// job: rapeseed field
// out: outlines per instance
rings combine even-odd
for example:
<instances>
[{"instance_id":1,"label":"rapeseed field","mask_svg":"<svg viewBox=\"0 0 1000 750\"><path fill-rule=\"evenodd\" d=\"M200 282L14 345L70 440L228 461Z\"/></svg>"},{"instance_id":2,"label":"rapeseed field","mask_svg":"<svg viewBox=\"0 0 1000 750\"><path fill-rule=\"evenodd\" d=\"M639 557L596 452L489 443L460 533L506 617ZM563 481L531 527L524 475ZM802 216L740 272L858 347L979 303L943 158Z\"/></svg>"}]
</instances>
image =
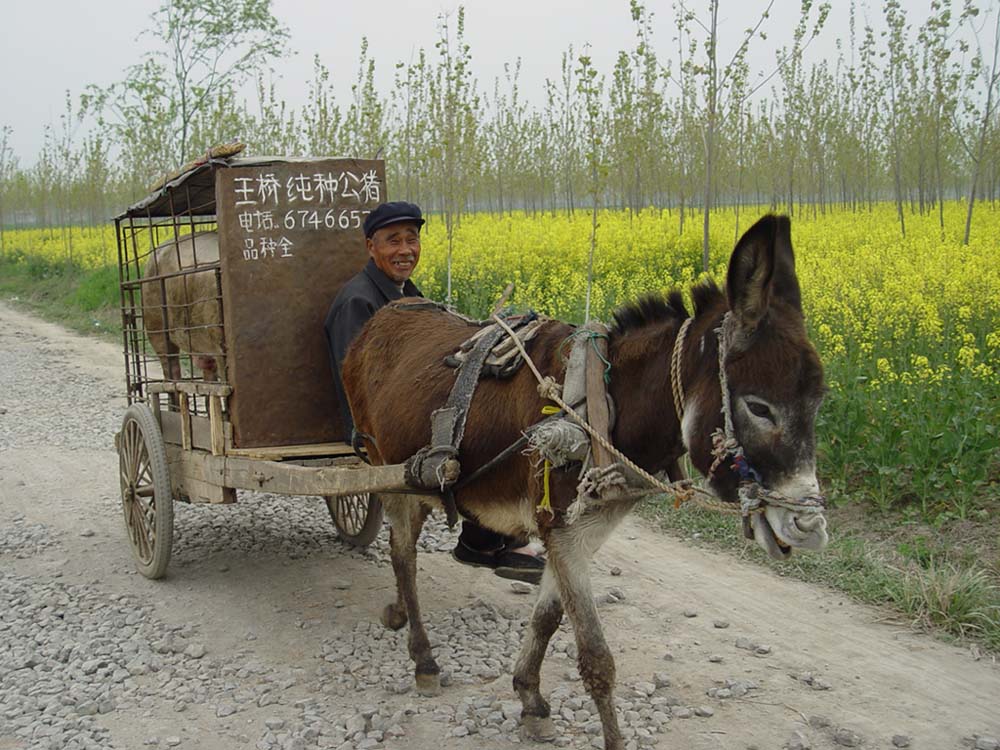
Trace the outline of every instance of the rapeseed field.
<instances>
[{"instance_id":1,"label":"rapeseed field","mask_svg":"<svg viewBox=\"0 0 1000 750\"><path fill-rule=\"evenodd\" d=\"M830 392L822 408L819 429L821 479L834 499L856 499L880 510L899 509L928 521L985 517L1000 496L1000 210L977 205L970 246L962 246L963 205L946 205L943 237L936 214L906 216L907 234L903 239L891 204L856 213L843 211L792 218L792 234L809 331L824 363ZM484 317L509 281L515 284L512 304L577 323L583 318L590 231L590 212L502 216L480 214L463 217L453 236L453 304L463 312ZM687 288L701 277L701 220L695 214L680 234L678 212L650 209L634 215L620 211L601 211L594 262L593 315L608 321L614 308L645 294ZM61 229L5 232L6 257L44 268L68 262L78 269L99 270L117 260L113 229L76 231L71 258ZM414 278L428 297L445 299L447 239L443 221L432 216L425 229L422 260ZM734 212L721 210L712 217L711 275L722 284L738 230ZM742 232L765 211L744 208L739 221Z\"/></svg>"}]
</instances>

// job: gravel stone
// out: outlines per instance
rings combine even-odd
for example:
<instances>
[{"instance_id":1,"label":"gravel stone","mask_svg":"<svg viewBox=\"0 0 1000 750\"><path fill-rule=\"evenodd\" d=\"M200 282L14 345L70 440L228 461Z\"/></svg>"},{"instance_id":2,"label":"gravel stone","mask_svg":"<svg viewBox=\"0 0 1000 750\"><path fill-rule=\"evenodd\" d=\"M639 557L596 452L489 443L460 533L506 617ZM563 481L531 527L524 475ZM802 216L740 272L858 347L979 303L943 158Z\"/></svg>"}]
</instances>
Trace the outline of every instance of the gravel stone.
<instances>
[{"instance_id":1,"label":"gravel stone","mask_svg":"<svg viewBox=\"0 0 1000 750\"><path fill-rule=\"evenodd\" d=\"M705 706L700 706L693 709L696 716L705 718L710 717L714 715L714 711L711 707Z\"/></svg>"},{"instance_id":2,"label":"gravel stone","mask_svg":"<svg viewBox=\"0 0 1000 750\"><path fill-rule=\"evenodd\" d=\"M729 627L730 623L724 620L715 620L712 625L717 629L725 629Z\"/></svg>"},{"instance_id":3,"label":"gravel stone","mask_svg":"<svg viewBox=\"0 0 1000 750\"><path fill-rule=\"evenodd\" d=\"M998 750L1000 747L1000 740L991 736L980 735L975 737L975 750Z\"/></svg>"},{"instance_id":4,"label":"gravel stone","mask_svg":"<svg viewBox=\"0 0 1000 750\"><path fill-rule=\"evenodd\" d=\"M894 747L901 748L906 748L910 747L911 741L911 737L904 735L898 734L893 736L891 740Z\"/></svg>"},{"instance_id":5,"label":"gravel stone","mask_svg":"<svg viewBox=\"0 0 1000 750\"><path fill-rule=\"evenodd\" d=\"M783 747L787 750L811 750L812 745L805 733L801 730L795 730Z\"/></svg>"},{"instance_id":6,"label":"gravel stone","mask_svg":"<svg viewBox=\"0 0 1000 750\"><path fill-rule=\"evenodd\" d=\"M834 734L833 739L835 744L845 747L857 747L861 745L863 741L863 737L858 733L843 727L839 727Z\"/></svg>"},{"instance_id":7,"label":"gravel stone","mask_svg":"<svg viewBox=\"0 0 1000 750\"><path fill-rule=\"evenodd\" d=\"M524 595L530 594L534 591L535 587L527 583L519 581L511 581L510 588L514 593Z\"/></svg>"}]
</instances>

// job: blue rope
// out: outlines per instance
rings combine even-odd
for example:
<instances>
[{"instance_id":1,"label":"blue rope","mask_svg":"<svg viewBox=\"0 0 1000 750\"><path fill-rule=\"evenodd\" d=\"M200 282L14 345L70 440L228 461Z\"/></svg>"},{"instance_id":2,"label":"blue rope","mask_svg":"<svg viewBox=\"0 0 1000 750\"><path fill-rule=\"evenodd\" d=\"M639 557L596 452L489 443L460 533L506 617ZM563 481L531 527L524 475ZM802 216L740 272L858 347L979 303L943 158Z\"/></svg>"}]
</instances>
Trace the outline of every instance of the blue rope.
<instances>
[{"instance_id":1,"label":"blue rope","mask_svg":"<svg viewBox=\"0 0 1000 750\"><path fill-rule=\"evenodd\" d=\"M610 380L611 364L609 360L605 359L596 343L597 338L609 339L608 335L595 332L589 332L589 336L592 347L600 360L604 363L605 367L603 378L606 385L610 384Z\"/></svg>"}]
</instances>

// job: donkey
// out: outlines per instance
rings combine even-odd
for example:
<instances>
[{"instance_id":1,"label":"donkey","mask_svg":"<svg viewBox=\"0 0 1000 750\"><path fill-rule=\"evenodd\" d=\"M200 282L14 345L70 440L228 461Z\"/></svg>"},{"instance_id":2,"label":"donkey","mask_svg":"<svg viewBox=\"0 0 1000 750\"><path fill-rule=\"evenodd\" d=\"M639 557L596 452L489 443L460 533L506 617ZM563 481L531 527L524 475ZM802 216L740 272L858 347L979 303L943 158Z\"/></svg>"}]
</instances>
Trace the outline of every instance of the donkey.
<instances>
[{"instance_id":1,"label":"donkey","mask_svg":"<svg viewBox=\"0 0 1000 750\"><path fill-rule=\"evenodd\" d=\"M733 426L761 485L793 499L816 495L814 422L824 391L821 362L806 333L787 217L767 215L743 235L730 258L725 293L710 281L693 287L694 317L690 316L679 293L645 299L616 311L609 336L610 392L618 412L611 439L624 454L648 472L666 472L671 480L682 479L678 461L686 451L719 499L736 503L741 480L734 465L714 460L711 435L722 424L718 329L725 319L734 328L724 362ZM607 750L621 750L623 743L613 701L615 664L601 628L589 578L589 560L636 501L599 503L568 524L565 512L576 495L577 471L553 470L550 491L553 514L538 509L542 491L539 472L531 457L516 455L455 492L460 512L505 535L540 535L549 556L514 671L513 686L522 703L522 735L531 740L553 740L556 730L540 688L540 667L549 641L566 612L573 624L581 679L599 711ZM475 331L475 324L435 309L389 306L379 311L353 342L344 364L343 379L358 431L369 436L369 455L375 464L401 463L430 440L430 413L445 403L455 374L442 361ZM433 695L440 691L439 673L421 617L416 585L416 542L426 515L441 503L432 497L398 495L382 497L391 528L391 557L398 597L382 611L382 624L394 630L410 624L408 644L418 692ZM532 373L523 368L507 381L483 380L473 398L459 457L464 473L481 467L541 418L542 401ZM822 515L799 519L793 510L770 506L744 530L774 557L787 557L793 546L820 549L827 541ZM551 320L527 347L541 373L561 380L565 368L559 349L574 328ZM680 328L690 319L676 366L684 395L682 404L673 405L669 362Z\"/></svg>"}]
</instances>

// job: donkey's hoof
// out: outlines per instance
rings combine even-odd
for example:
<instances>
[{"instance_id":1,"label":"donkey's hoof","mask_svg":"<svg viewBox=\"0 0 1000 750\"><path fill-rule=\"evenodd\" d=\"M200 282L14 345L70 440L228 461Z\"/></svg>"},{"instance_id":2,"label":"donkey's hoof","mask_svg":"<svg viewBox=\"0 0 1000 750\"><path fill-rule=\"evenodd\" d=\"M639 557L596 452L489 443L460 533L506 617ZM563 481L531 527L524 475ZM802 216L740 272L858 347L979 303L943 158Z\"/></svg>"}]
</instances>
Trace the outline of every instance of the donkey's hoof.
<instances>
[{"instance_id":1,"label":"donkey's hoof","mask_svg":"<svg viewBox=\"0 0 1000 750\"><path fill-rule=\"evenodd\" d=\"M526 741L543 742L553 742L558 736L558 731L553 721L550 717L542 717L526 715L522 717L522 723L520 733L522 739Z\"/></svg>"},{"instance_id":2,"label":"donkey's hoof","mask_svg":"<svg viewBox=\"0 0 1000 750\"><path fill-rule=\"evenodd\" d=\"M418 674L415 675L416 691L418 695L425 697L435 697L441 695L442 691L440 674Z\"/></svg>"},{"instance_id":3,"label":"donkey's hoof","mask_svg":"<svg viewBox=\"0 0 1000 750\"><path fill-rule=\"evenodd\" d=\"M394 630L400 630L407 622L407 615L404 608L400 607L395 603L389 603L384 609L381 616L381 621L384 627Z\"/></svg>"}]
</instances>

